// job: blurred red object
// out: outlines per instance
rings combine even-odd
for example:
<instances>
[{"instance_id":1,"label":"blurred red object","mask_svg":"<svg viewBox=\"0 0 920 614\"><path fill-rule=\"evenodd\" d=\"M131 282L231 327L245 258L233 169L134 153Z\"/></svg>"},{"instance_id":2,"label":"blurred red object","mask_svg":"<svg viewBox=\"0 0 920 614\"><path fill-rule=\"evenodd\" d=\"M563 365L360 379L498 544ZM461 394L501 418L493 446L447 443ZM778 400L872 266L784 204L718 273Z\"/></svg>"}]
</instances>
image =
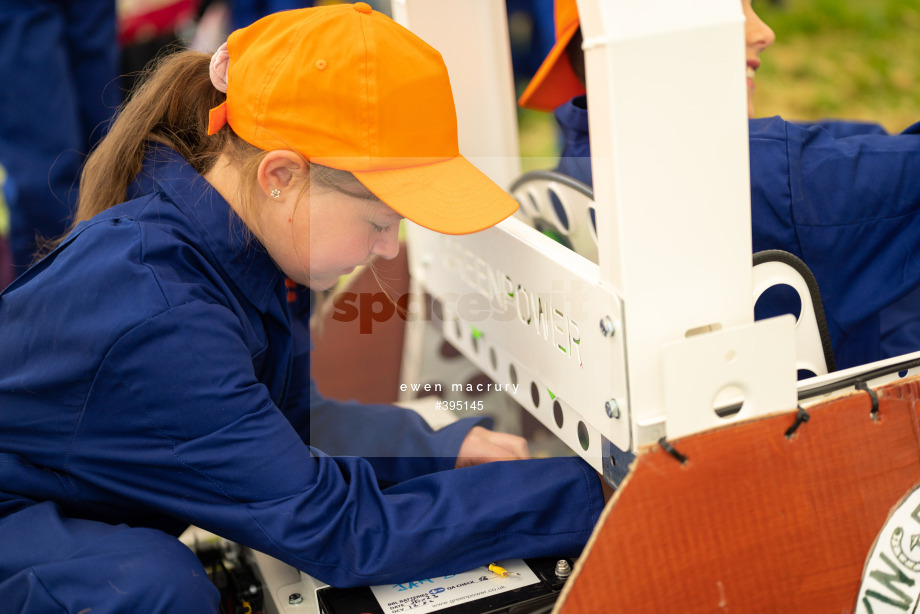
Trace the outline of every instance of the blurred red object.
<instances>
[{"instance_id":1,"label":"blurred red object","mask_svg":"<svg viewBox=\"0 0 920 614\"><path fill-rule=\"evenodd\" d=\"M118 11L119 42L124 47L154 39L173 33L181 25L196 18L199 10L200 0L118 0Z\"/></svg>"}]
</instances>

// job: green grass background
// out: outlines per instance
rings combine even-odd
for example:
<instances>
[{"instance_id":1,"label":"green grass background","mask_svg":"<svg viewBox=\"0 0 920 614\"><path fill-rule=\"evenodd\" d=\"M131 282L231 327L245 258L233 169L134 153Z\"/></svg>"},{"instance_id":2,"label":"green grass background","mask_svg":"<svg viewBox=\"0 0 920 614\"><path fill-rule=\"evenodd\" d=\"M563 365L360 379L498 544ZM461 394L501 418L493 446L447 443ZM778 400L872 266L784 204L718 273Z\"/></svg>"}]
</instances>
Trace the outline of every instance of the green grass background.
<instances>
[{"instance_id":1,"label":"green grass background","mask_svg":"<svg viewBox=\"0 0 920 614\"><path fill-rule=\"evenodd\" d=\"M753 4L758 13L777 35L776 43L762 54L762 65L756 80L755 111L758 116L780 115L790 120L812 120L830 117L875 121L893 132L899 132L920 119L920 0L785 0L778 6L764 0L759 0Z\"/></svg>"},{"instance_id":2,"label":"green grass background","mask_svg":"<svg viewBox=\"0 0 920 614\"><path fill-rule=\"evenodd\" d=\"M756 79L755 112L758 117L778 115L792 121L810 121L828 118L875 121L891 132L899 132L920 119L920 0L786 0L776 3L766 0L755 0L753 7L776 34L776 43L761 55L762 64ZM545 158L559 155L556 128L551 114L521 110L520 115L520 146L525 170L547 167Z\"/></svg>"}]
</instances>

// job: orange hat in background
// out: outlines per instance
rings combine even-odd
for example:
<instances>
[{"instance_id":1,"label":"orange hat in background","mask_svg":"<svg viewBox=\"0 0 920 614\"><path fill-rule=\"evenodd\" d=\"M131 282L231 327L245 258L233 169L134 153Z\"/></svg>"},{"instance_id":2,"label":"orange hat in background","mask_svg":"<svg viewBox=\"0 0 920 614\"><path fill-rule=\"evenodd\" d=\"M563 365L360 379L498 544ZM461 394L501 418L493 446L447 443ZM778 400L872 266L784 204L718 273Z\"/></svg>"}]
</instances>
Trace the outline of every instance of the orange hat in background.
<instances>
[{"instance_id":1,"label":"orange hat in background","mask_svg":"<svg viewBox=\"0 0 920 614\"><path fill-rule=\"evenodd\" d=\"M556 42L520 98L519 105L523 107L546 111L551 111L575 96L586 93L585 88L574 72L567 56L565 50L580 24L575 0L555 0L554 11Z\"/></svg>"},{"instance_id":2,"label":"orange hat in background","mask_svg":"<svg viewBox=\"0 0 920 614\"><path fill-rule=\"evenodd\" d=\"M456 114L447 69L439 53L411 32L363 2L278 12L232 33L228 39L227 101L210 111L209 134L214 134L227 122L243 140L263 150L292 149L313 163L352 172L369 190L402 216L427 228L447 234L464 234L486 229L511 215L518 207L513 198L459 154Z\"/></svg>"}]
</instances>

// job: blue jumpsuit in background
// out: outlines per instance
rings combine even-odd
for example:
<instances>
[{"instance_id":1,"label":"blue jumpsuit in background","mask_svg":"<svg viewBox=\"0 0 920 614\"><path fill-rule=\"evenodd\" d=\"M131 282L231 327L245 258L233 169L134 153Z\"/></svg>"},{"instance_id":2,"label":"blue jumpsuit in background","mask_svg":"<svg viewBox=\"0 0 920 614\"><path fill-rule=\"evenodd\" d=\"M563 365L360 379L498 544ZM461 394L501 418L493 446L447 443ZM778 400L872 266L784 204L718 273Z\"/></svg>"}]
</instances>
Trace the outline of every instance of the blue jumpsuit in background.
<instances>
[{"instance_id":1,"label":"blue jumpsuit in background","mask_svg":"<svg viewBox=\"0 0 920 614\"><path fill-rule=\"evenodd\" d=\"M122 97L118 81L120 49L117 37L115 0L4 0L0 5L0 164L6 168L16 189L16 198L10 200L10 242L16 273L21 273L34 257L36 233L45 239L57 238L70 224L76 200L79 174L85 155L102 136Z\"/></svg>"},{"instance_id":2,"label":"blue jumpsuit in background","mask_svg":"<svg viewBox=\"0 0 920 614\"><path fill-rule=\"evenodd\" d=\"M216 612L217 594L194 555L174 537L191 524L266 553L336 586L363 585L418 579L473 568L499 558L576 554L584 546L604 504L598 477L582 460L573 458L501 462L453 470L459 446L476 420L464 420L435 432L414 412L388 406L338 402L321 398L309 376L309 335L305 320L290 316L283 275L216 191L175 152L160 148L150 155L127 201L83 223L53 252L0 293L0 434L0 604L9 611L50 612L57 603L74 612Z\"/></svg>"},{"instance_id":3,"label":"blue jumpsuit in background","mask_svg":"<svg viewBox=\"0 0 920 614\"><path fill-rule=\"evenodd\" d=\"M749 120L753 252L777 248L801 257L816 277L823 301L838 370L920 350L920 146L920 123L895 136L874 124L847 122L793 123L775 117ZM592 186L590 150L586 97L582 94L554 111L562 132L563 148L557 170Z\"/></svg>"}]
</instances>

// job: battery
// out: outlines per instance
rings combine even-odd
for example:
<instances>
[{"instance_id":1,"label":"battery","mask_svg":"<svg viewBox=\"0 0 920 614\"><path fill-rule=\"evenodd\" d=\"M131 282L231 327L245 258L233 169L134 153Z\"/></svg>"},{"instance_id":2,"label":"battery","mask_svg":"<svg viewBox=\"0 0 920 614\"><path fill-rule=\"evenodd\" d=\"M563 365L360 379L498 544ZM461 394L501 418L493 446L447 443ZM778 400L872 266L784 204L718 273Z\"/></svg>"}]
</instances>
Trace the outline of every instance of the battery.
<instances>
[{"instance_id":1,"label":"battery","mask_svg":"<svg viewBox=\"0 0 920 614\"><path fill-rule=\"evenodd\" d=\"M499 562L500 566L513 573L510 578L504 578L488 570L488 565L460 574L397 584L391 586L343 588L324 587L316 592L321 614L426 614L433 611L442 614L543 614L551 611L566 580L555 575L558 558L534 558Z\"/></svg>"}]
</instances>

